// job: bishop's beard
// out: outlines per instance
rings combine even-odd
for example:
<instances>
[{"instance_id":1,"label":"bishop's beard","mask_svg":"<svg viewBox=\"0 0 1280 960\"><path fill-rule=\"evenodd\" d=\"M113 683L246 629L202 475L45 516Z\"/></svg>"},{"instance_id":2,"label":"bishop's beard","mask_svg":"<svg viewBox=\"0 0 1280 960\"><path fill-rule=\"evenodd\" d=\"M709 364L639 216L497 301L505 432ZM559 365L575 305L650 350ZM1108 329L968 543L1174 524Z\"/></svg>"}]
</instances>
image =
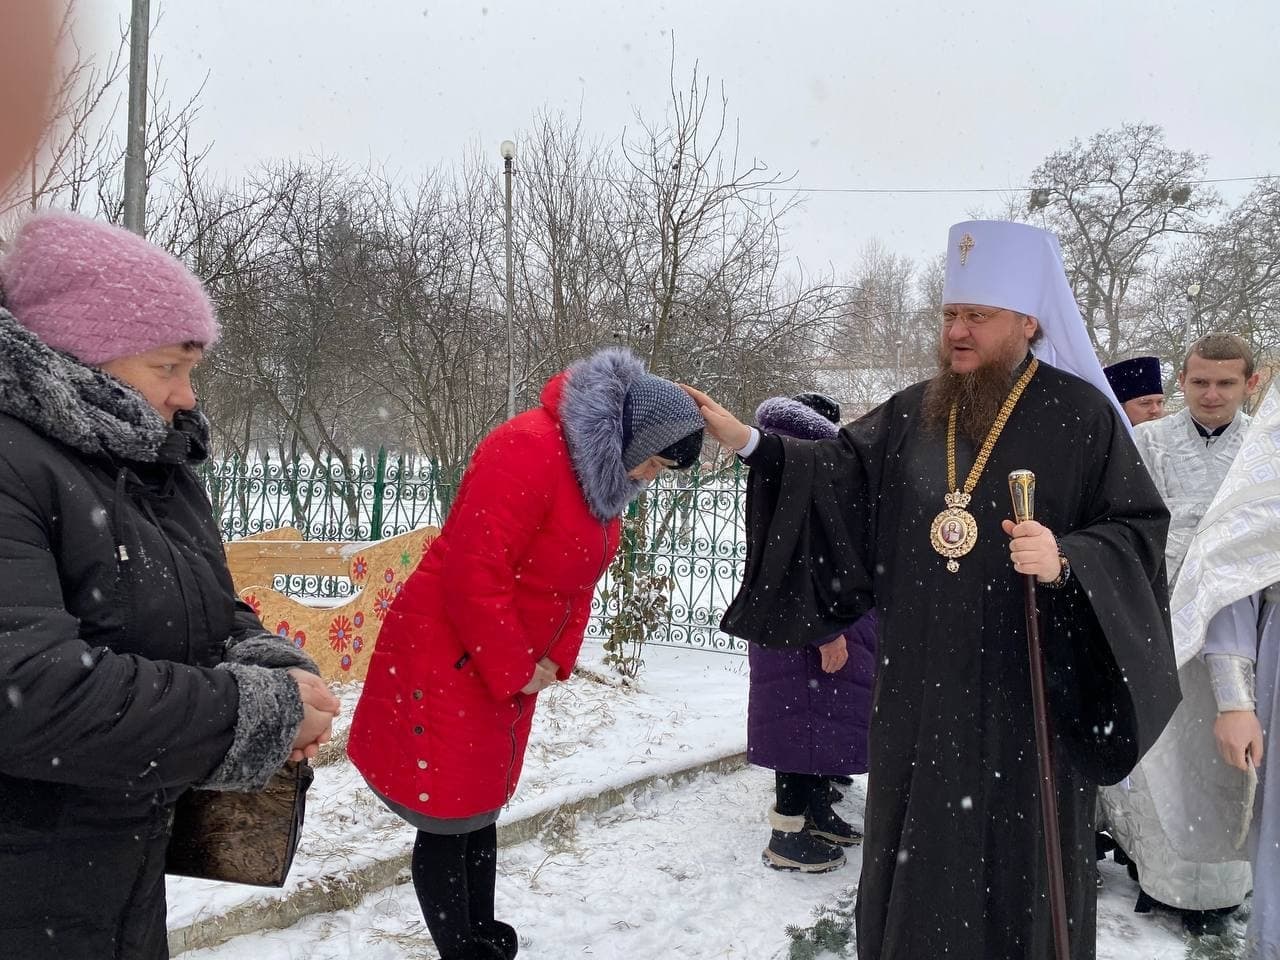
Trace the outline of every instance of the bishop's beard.
<instances>
[{"instance_id":1,"label":"bishop's beard","mask_svg":"<svg viewBox=\"0 0 1280 960\"><path fill-rule=\"evenodd\" d=\"M1004 356L967 373L957 373L951 370L949 350L944 346L940 352L940 370L928 384L923 398L922 415L926 429L945 436L952 406L957 408L957 434L977 446L984 441L1013 385L1012 367L1017 361Z\"/></svg>"}]
</instances>

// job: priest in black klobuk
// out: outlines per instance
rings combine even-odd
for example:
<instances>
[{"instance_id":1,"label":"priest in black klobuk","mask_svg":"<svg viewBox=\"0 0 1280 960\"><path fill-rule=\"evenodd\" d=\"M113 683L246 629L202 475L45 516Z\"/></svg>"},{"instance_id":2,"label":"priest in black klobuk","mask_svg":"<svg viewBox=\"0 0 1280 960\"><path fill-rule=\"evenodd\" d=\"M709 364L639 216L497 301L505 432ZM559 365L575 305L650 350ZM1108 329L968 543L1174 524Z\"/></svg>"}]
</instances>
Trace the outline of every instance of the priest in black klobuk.
<instances>
[{"instance_id":1,"label":"priest in black klobuk","mask_svg":"<svg viewBox=\"0 0 1280 960\"><path fill-rule=\"evenodd\" d=\"M1160 359L1154 356L1139 356L1123 360L1104 368L1104 375L1130 423L1134 425L1163 417L1165 413L1165 400Z\"/></svg>"},{"instance_id":2,"label":"priest in black klobuk","mask_svg":"<svg viewBox=\"0 0 1280 960\"><path fill-rule=\"evenodd\" d=\"M748 553L743 584L722 622L727 633L767 646L797 646L847 627L874 605L882 630L871 737L865 847L856 915L859 960L1040 960L1053 956L1030 683L1022 575L1036 575L1073 960L1095 957L1095 787L1122 780L1161 732L1179 699L1168 621L1164 558L1168 514L1130 438L1130 428L1105 380L1067 281L1055 235L1020 223L976 221L950 229L937 376L896 394L828 441L808 442L761 434L694 389L712 432L750 465L747 511ZM1016 469L1035 472L1037 518L1014 527L1007 476Z\"/></svg>"}]
</instances>

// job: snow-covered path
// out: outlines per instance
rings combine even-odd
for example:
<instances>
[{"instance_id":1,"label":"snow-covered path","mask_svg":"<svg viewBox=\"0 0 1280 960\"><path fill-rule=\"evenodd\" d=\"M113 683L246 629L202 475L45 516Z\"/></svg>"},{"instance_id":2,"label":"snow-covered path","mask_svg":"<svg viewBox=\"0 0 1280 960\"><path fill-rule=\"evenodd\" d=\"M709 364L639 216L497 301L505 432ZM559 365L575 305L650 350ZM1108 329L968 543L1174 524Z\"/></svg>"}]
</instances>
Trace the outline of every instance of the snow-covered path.
<instances>
[{"instance_id":1,"label":"snow-covered path","mask_svg":"<svg viewBox=\"0 0 1280 960\"><path fill-rule=\"evenodd\" d=\"M617 679L601 662L599 647L589 647L581 660L586 671L566 684L558 684L541 697L519 789L503 816L504 823L539 814L651 776L663 776L745 750L746 657L662 648L650 651L640 685L625 689L609 685ZM319 767L308 797L304 837L285 889L275 890L175 877L168 878L169 926L172 931L250 905L270 906L311 887L328 885L365 867L410 852L413 835L374 796L339 748L336 761ZM345 710L335 726L336 741L344 740L360 689L350 684L341 690ZM592 671L605 682L589 679Z\"/></svg>"},{"instance_id":2,"label":"snow-covered path","mask_svg":"<svg viewBox=\"0 0 1280 960\"><path fill-rule=\"evenodd\" d=\"M777 873L760 865L760 851L767 837L763 816L771 799L772 773L754 768L730 774L708 775L673 789L659 787L608 813L554 826L536 840L499 852L498 914L521 930L522 958L545 960L581 957L651 960L669 957L768 960L787 957L787 925L809 926L816 906L833 903L856 883L859 861L856 847L845 868L819 877ZM185 960L309 960L434 958L410 884L372 894L354 910L308 918L290 929L239 938L215 949L184 954ZM1188 951L1180 930L1169 920L1132 914L1133 888L1119 867L1104 865L1107 883L1099 902L1099 960L1184 960ZM839 807L850 820L861 822L860 784Z\"/></svg>"}]
</instances>

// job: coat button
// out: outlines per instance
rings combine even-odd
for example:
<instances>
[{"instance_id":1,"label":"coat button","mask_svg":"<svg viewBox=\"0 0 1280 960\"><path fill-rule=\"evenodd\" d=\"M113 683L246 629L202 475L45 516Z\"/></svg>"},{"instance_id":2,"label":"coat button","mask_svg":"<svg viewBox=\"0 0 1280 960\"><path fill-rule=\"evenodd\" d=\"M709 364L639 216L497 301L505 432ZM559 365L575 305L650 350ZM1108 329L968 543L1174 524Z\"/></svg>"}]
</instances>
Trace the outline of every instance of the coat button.
<instances>
[{"instance_id":1,"label":"coat button","mask_svg":"<svg viewBox=\"0 0 1280 960\"><path fill-rule=\"evenodd\" d=\"M420 725L415 725L412 732L416 735L422 735L424 732L424 727Z\"/></svg>"},{"instance_id":2,"label":"coat button","mask_svg":"<svg viewBox=\"0 0 1280 960\"><path fill-rule=\"evenodd\" d=\"M418 768L424 770L428 768L428 761L421 759L417 761Z\"/></svg>"},{"instance_id":3,"label":"coat button","mask_svg":"<svg viewBox=\"0 0 1280 960\"><path fill-rule=\"evenodd\" d=\"M420 802L426 802L429 800L429 796L426 792L418 794L418 798Z\"/></svg>"},{"instance_id":4,"label":"coat button","mask_svg":"<svg viewBox=\"0 0 1280 960\"><path fill-rule=\"evenodd\" d=\"M423 700L423 692L420 690L413 690L412 696L414 700Z\"/></svg>"}]
</instances>

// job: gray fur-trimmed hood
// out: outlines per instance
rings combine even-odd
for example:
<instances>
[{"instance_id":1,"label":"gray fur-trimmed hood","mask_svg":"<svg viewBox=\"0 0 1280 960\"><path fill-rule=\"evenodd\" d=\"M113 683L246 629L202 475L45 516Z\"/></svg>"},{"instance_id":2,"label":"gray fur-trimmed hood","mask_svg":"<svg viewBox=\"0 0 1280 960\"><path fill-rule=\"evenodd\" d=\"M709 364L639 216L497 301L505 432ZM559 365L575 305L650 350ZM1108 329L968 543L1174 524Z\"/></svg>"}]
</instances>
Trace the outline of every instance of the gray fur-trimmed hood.
<instances>
[{"instance_id":1,"label":"gray fur-trimmed hood","mask_svg":"<svg viewBox=\"0 0 1280 960\"><path fill-rule=\"evenodd\" d=\"M574 469L591 512L600 520L607 521L619 517L630 502L646 487L643 482L629 479L623 461L623 437L622 422L624 401L628 387L646 371L641 361L627 350L606 348L572 365L562 377L549 383L547 399L556 406L554 386L561 385L557 412L563 428Z\"/></svg>"},{"instance_id":2,"label":"gray fur-trimmed hood","mask_svg":"<svg viewBox=\"0 0 1280 960\"><path fill-rule=\"evenodd\" d=\"M178 415L172 428L138 392L102 371L48 346L19 323L11 312L0 305L0 412L18 419L40 433L84 454L138 462L179 462L204 459L208 449L208 424L202 414L194 411Z\"/></svg>"},{"instance_id":3,"label":"gray fur-trimmed hood","mask_svg":"<svg viewBox=\"0 0 1280 960\"><path fill-rule=\"evenodd\" d=\"M839 431L839 427L805 404L792 398L779 396L767 399L760 404L756 412L756 422L763 432L781 435L796 439L811 440L835 438Z\"/></svg>"}]
</instances>

